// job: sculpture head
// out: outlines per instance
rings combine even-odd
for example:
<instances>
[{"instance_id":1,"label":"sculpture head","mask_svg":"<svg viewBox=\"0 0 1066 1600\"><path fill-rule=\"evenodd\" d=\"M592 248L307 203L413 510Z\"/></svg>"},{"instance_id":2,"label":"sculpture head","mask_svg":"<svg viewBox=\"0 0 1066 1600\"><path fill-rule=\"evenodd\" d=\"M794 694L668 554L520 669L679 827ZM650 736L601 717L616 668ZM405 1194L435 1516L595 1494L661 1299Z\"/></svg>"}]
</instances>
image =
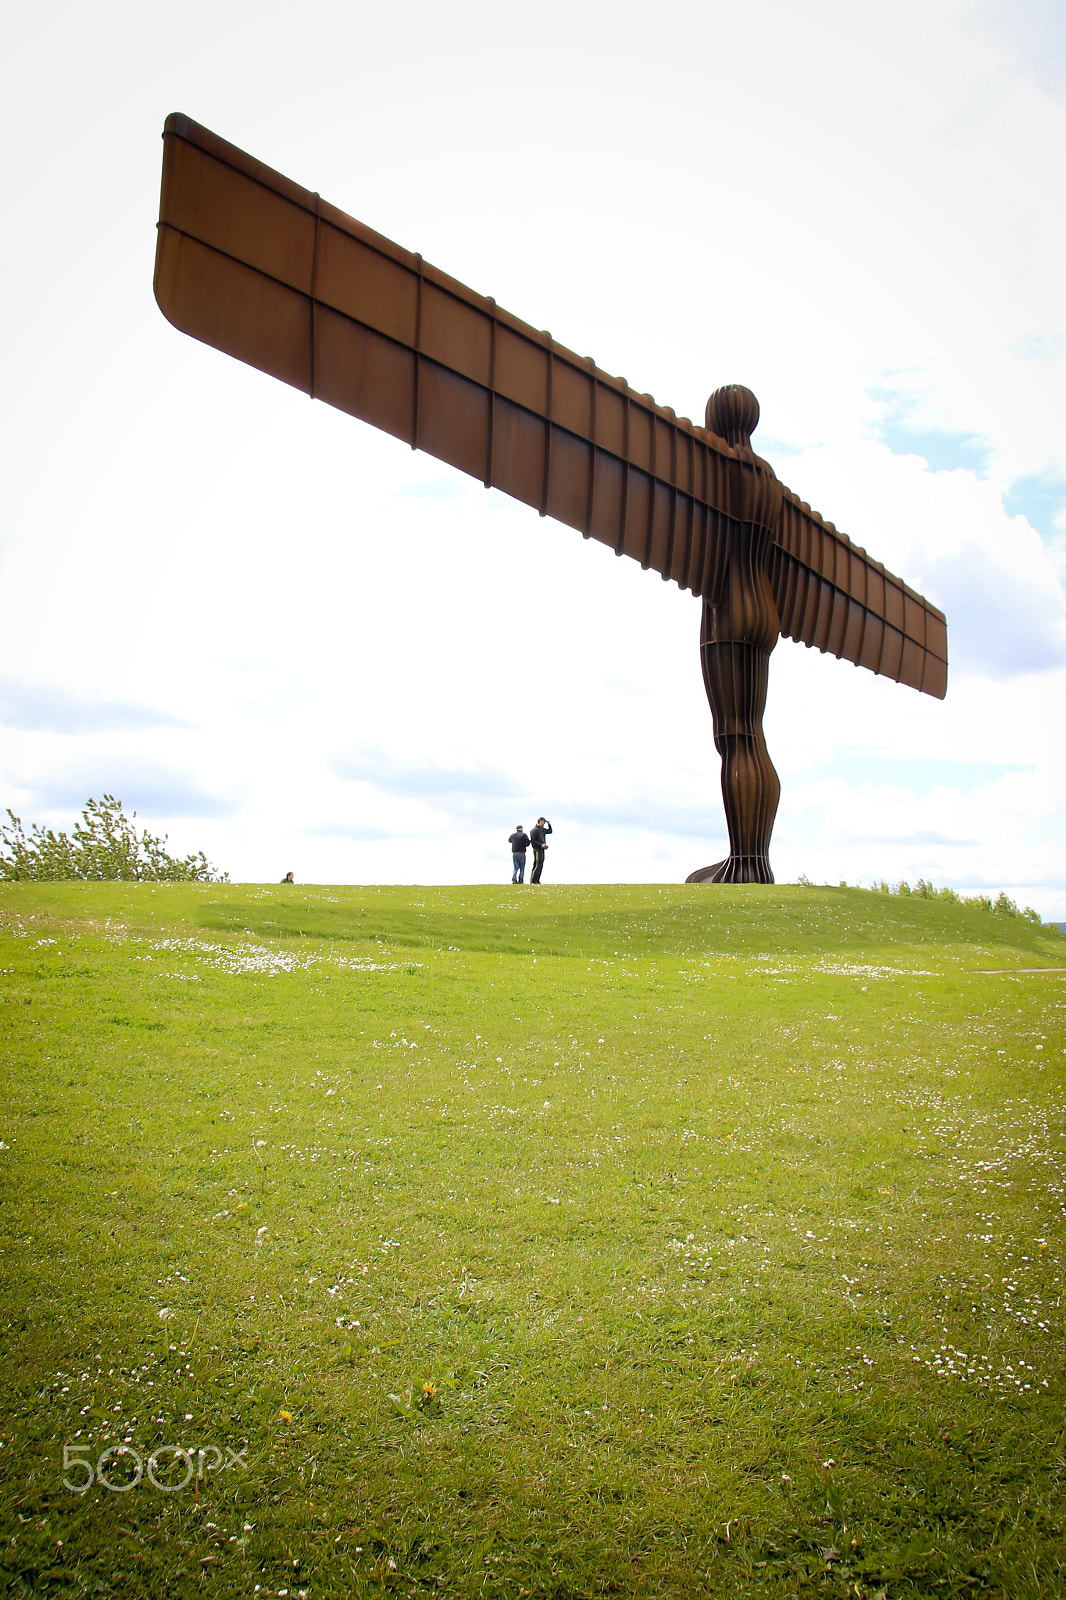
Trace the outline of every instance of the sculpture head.
<instances>
[{"instance_id":1,"label":"sculpture head","mask_svg":"<svg viewBox=\"0 0 1066 1600\"><path fill-rule=\"evenodd\" d=\"M705 424L708 429L732 446L750 449L750 437L757 427L760 415L759 403L752 391L742 385L730 384L717 389L708 400L705 415Z\"/></svg>"}]
</instances>

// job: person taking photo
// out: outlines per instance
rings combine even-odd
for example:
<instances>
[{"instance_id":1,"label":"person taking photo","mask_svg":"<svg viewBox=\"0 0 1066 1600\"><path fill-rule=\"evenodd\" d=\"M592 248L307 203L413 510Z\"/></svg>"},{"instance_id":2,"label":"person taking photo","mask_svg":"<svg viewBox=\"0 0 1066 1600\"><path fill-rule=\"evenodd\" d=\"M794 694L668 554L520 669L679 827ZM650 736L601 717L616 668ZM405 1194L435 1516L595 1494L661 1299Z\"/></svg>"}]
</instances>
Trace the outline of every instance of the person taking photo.
<instances>
[{"instance_id":1,"label":"person taking photo","mask_svg":"<svg viewBox=\"0 0 1066 1600\"><path fill-rule=\"evenodd\" d=\"M543 816L538 818L537 822L530 834L530 840L533 850L533 866L530 879L531 884L540 884L547 845L545 837L553 832L551 824Z\"/></svg>"}]
</instances>

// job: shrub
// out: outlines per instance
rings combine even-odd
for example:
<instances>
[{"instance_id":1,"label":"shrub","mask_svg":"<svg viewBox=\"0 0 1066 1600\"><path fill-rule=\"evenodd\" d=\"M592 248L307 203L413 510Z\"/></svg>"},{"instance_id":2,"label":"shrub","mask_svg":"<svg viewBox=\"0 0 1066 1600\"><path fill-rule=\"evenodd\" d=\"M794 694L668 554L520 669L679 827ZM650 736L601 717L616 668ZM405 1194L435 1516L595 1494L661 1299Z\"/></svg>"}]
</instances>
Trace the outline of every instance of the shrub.
<instances>
[{"instance_id":1,"label":"shrub","mask_svg":"<svg viewBox=\"0 0 1066 1600\"><path fill-rule=\"evenodd\" d=\"M1042 926L1042 918L1032 907L1019 908L1011 898L1001 891L994 902L988 895L963 896L948 887L938 889L929 881L920 878L913 888L904 880L893 887L883 880L873 886L873 891L884 894L935 899L962 906L1008 916L1021 918Z\"/></svg>"},{"instance_id":2,"label":"shrub","mask_svg":"<svg viewBox=\"0 0 1066 1600\"><path fill-rule=\"evenodd\" d=\"M134 827L136 812L126 816L121 801L106 793L101 801L88 799L80 820L69 835L33 824L27 834L20 819L7 809L8 825L0 825L0 880L17 881L94 880L228 882L228 874L215 872L201 851L180 860L166 853L166 836L161 839Z\"/></svg>"}]
</instances>

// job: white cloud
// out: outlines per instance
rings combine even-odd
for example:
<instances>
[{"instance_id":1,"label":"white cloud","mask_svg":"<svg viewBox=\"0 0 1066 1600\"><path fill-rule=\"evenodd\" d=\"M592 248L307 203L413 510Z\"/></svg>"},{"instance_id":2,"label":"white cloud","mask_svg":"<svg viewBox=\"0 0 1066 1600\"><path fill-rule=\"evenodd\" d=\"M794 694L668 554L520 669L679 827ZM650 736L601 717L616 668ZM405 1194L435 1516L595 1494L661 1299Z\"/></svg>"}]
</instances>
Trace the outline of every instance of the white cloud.
<instances>
[{"instance_id":1,"label":"white cloud","mask_svg":"<svg viewBox=\"0 0 1066 1600\"><path fill-rule=\"evenodd\" d=\"M1010 517L1004 509L1002 486L965 469L933 472L919 455L897 455L877 442L852 442L807 451L785 463L791 487L818 506L834 504L834 519L846 532L862 526L862 542L883 562L940 606L948 616L952 686L960 675L973 672L999 677L1066 664L1066 604L1051 557L1039 534L1020 516Z\"/></svg>"}]
</instances>

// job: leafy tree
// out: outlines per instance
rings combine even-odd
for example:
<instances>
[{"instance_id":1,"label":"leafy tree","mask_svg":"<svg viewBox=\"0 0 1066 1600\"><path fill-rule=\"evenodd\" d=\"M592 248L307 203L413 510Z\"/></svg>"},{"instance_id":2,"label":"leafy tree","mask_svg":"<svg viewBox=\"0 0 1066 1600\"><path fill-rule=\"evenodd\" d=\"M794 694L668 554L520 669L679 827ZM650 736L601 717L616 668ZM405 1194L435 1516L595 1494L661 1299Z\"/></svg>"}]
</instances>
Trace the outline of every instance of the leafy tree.
<instances>
[{"instance_id":1,"label":"leafy tree","mask_svg":"<svg viewBox=\"0 0 1066 1600\"><path fill-rule=\"evenodd\" d=\"M20 819L7 809L8 825L0 825L0 880L18 881L90 880L228 882L228 873L217 873L208 863L202 851L180 860L166 853L166 841L134 827L136 813L125 815L121 801L106 792L102 800L89 799L70 835L34 824L27 834Z\"/></svg>"}]
</instances>

